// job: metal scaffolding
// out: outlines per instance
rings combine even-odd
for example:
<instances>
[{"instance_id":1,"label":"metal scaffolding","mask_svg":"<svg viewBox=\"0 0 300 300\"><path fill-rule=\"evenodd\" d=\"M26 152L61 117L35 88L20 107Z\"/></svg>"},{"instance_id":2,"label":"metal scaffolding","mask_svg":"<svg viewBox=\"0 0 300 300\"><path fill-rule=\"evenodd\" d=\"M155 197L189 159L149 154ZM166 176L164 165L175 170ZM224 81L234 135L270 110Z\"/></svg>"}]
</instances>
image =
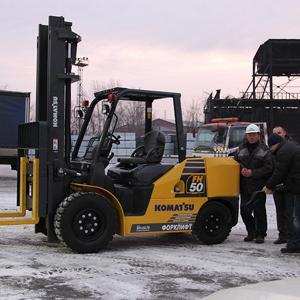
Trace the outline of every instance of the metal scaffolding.
<instances>
[{"instance_id":1,"label":"metal scaffolding","mask_svg":"<svg viewBox=\"0 0 300 300\"><path fill-rule=\"evenodd\" d=\"M239 117L240 121L267 122L269 130L278 125L283 125L300 143L300 127L296 125L300 117L300 84L298 87L297 82L300 78L300 39L269 39L259 47L253 59L252 68L252 80L243 94L237 98L220 98L220 91L214 96L211 94L206 103L204 110L206 122L218 117Z\"/></svg>"}]
</instances>

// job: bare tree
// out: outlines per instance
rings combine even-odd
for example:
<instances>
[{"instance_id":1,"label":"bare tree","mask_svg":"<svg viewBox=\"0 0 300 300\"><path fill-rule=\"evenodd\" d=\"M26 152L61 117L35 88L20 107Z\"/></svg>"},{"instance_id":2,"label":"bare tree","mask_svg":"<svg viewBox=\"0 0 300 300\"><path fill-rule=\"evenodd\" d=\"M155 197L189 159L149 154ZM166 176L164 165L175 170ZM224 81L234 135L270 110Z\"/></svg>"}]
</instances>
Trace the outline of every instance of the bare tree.
<instances>
[{"instance_id":1,"label":"bare tree","mask_svg":"<svg viewBox=\"0 0 300 300\"><path fill-rule=\"evenodd\" d=\"M90 122L89 126L87 130L87 133L92 134L98 134L101 129L103 125L105 118L102 113L101 104L102 103L98 103L95 108L92 116ZM92 84L92 89L89 93L89 95L85 93L84 94L85 97L90 99L93 100L94 98L94 93L103 90L110 89L117 86L120 86L121 84L119 81L111 79L110 81L106 83L106 82L93 81Z\"/></svg>"},{"instance_id":2,"label":"bare tree","mask_svg":"<svg viewBox=\"0 0 300 300\"><path fill-rule=\"evenodd\" d=\"M205 101L204 97L203 99L199 98L197 99L193 99L191 104L187 107L186 106L183 114L184 116L184 120L188 131L193 133L193 135L195 135L200 124L203 122L204 118L203 109Z\"/></svg>"},{"instance_id":3,"label":"bare tree","mask_svg":"<svg viewBox=\"0 0 300 300\"><path fill-rule=\"evenodd\" d=\"M128 103L121 105L123 106L118 108L120 109L121 107L122 111L122 119L120 123L120 125L124 127L127 131L131 132L135 132L138 136L142 135L144 132L144 121L145 109L145 105L143 102L133 101L126 102Z\"/></svg>"},{"instance_id":4,"label":"bare tree","mask_svg":"<svg viewBox=\"0 0 300 300\"><path fill-rule=\"evenodd\" d=\"M117 130L130 132L134 132L138 135L142 134L144 127L144 118L145 110L144 103L133 101L125 102L121 100L118 104L116 112L118 119ZM91 118L90 132L95 133L95 130L101 128L102 123L104 119L101 111L101 107L99 106L95 108L92 119ZM116 80L111 80L107 83L103 82L94 81L92 87L93 93L99 91L121 86L120 82Z\"/></svg>"},{"instance_id":5,"label":"bare tree","mask_svg":"<svg viewBox=\"0 0 300 300\"><path fill-rule=\"evenodd\" d=\"M135 101L119 101L117 108L116 113L118 117L118 121L116 131L135 132L138 136L144 133L144 126L145 104L141 102ZM102 113L101 104L98 104L95 108L88 128L86 133L93 134L97 134L101 129L103 125L105 118ZM99 91L121 86L120 82L116 80L111 80L108 82L104 82L94 81L92 84L92 88L89 93L90 97L86 97L92 99L93 99L93 94ZM78 129L78 123L73 118L72 127L72 131L73 133L77 132L76 125Z\"/></svg>"},{"instance_id":6,"label":"bare tree","mask_svg":"<svg viewBox=\"0 0 300 300\"><path fill-rule=\"evenodd\" d=\"M87 133L93 135L99 133L103 124L105 118L104 117L101 111L101 104L97 104L93 112L89 125L87 129ZM83 97L91 102L94 98L94 93L102 90L109 89L116 86L120 85L119 81L111 80L108 83L96 81L92 81L92 89L88 93L83 90ZM84 108L78 106L78 104L73 103L72 107L71 126L71 130L72 134L78 134L83 122L83 119L79 117L79 114L84 114ZM82 111L80 112L77 111Z\"/></svg>"}]
</instances>

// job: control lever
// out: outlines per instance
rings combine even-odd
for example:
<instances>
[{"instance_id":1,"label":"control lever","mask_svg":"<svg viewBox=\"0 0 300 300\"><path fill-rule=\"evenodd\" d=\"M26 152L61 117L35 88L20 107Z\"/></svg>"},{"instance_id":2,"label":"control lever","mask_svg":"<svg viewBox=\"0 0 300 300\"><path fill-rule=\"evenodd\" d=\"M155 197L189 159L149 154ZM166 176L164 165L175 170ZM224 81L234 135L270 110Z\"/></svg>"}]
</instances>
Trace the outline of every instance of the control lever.
<instances>
[{"instance_id":1,"label":"control lever","mask_svg":"<svg viewBox=\"0 0 300 300\"><path fill-rule=\"evenodd\" d=\"M115 153L111 152L107 159L108 159L109 162L114 156L114 154Z\"/></svg>"},{"instance_id":2,"label":"control lever","mask_svg":"<svg viewBox=\"0 0 300 300\"><path fill-rule=\"evenodd\" d=\"M82 175L82 174L74 170L65 168L64 171L65 174L67 174L71 175L75 177L81 177Z\"/></svg>"}]
</instances>

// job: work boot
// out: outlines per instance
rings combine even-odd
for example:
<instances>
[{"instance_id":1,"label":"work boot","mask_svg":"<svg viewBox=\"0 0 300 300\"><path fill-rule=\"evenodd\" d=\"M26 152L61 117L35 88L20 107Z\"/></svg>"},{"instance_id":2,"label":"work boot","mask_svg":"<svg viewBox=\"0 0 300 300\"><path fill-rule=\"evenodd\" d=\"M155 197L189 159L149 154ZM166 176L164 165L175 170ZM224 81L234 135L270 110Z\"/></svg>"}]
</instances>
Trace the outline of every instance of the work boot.
<instances>
[{"instance_id":1,"label":"work boot","mask_svg":"<svg viewBox=\"0 0 300 300\"><path fill-rule=\"evenodd\" d=\"M283 238L279 238L277 239L272 243L275 244L282 244L287 243L287 240Z\"/></svg>"},{"instance_id":2,"label":"work boot","mask_svg":"<svg viewBox=\"0 0 300 300\"><path fill-rule=\"evenodd\" d=\"M257 236L255 240L255 243L260 243L258 244L264 243L264 239L266 239L262 236Z\"/></svg>"},{"instance_id":3,"label":"work boot","mask_svg":"<svg viewBox=\"0 0 300 300\"><path fill-rule=\"evenodd\" d=\"M254 240L255 236L251 234L248 234L244 239L245 242L249 242Z\"/></svg>"},{"instance_id":4,"label":"work boot","mask_svg":"<svg viewBox=\"0 0 300 300\"><path fill-rule=\"evenodd\" d=\"M282 248L281 251L281 253L300 253L300 249L299 247L297 248L289 248L285 247L287 248Z\"/></svg>"}]
</instances>

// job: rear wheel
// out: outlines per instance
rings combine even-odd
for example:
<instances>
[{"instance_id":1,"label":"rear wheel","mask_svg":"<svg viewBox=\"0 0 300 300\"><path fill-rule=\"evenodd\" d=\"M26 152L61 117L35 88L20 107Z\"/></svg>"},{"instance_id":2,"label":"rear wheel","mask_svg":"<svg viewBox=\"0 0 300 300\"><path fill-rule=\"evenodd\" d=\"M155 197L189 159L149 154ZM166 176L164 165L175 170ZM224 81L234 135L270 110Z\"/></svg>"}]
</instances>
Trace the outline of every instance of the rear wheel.
<instances>
[{"instance_id":1,"label":"rear wheel","mask_svg":"<svg viewBox=\"0 0 300 300\"><path fill-rule=\"evenodd\" d=\"M201 241L206 244L215 244L222 243L227 237L231 231L232 223L231 221L232 219L230 211L226 206L221 203L217 202L209 202L199 211L193 230L193 234Z\"/></svg>"},{"instance_id":2,"label":"rear wheel","mask_svg":"<svg viewBox=\"0 0 300 300\"><path fill-rule=\"evenodd\" d=\"M59 239L74 251L81 253L90 253L97 252L106 246L111 240L117 229L117 214L115 208L108 199L96 193L84 192L72 194L63 201L58 208L55 217L55 232Z\"/></svg>"}]
</instances>

